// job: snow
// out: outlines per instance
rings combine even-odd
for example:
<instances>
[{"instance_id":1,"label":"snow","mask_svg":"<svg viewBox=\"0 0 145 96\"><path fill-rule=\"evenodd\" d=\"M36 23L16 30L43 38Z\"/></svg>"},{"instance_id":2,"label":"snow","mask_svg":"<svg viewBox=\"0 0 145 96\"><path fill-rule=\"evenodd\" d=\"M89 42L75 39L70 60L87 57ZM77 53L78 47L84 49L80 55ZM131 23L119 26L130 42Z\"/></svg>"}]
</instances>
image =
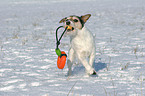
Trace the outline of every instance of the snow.
<instances>
[{"instance_id":1,"label":"snow","mask_svg":"<svg viewBox=\"0 0 145 96\"><path fill-rule=\"evenodd\" d=\"M145 25L145 0L0 0L0 69L0 96L68 96L136 96L144 96L145 94ZM94 34L96 42L96 57L94 65L99 77L91 77L86 75L84 67L78 62L75 63L73 69L73 75L68 77L67 75L67 65L63 70L59 70L56 64L57 60L57 56L55 52L56 43L55 38L55 31L58 26L60 26L59 21L64 17L71 15L84 15L89 13L92 14L91 18L87 21L86 26L90 31ZM60 49L68 53L69 47L69 39L66 35L65 37L63 37L61 42ZM61 28L60 33L64 30Z\"/></svg>"}]
</instances>

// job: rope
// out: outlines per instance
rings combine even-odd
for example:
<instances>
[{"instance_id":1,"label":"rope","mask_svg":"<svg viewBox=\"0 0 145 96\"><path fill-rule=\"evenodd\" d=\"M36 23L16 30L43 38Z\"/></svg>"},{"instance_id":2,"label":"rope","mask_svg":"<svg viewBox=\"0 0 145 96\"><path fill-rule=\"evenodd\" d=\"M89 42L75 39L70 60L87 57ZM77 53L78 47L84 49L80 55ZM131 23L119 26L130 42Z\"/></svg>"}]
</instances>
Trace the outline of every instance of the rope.
<instances>
[{"instance_id":1,"label":"rope","mask_svg":"<svg viewBox=\"0 0 145 96\"><path fill-rule=\"evenodd\" d=\"M57 44L56 49L58 49L59 44L60 46L60 41L62 38L67 29L67 26L61 35L58 41L58 36L57 35L58 29L62 28L64 26L59 26L56 30L56 42L57 40L56 46Z\"/></svg>"}]
</instances>

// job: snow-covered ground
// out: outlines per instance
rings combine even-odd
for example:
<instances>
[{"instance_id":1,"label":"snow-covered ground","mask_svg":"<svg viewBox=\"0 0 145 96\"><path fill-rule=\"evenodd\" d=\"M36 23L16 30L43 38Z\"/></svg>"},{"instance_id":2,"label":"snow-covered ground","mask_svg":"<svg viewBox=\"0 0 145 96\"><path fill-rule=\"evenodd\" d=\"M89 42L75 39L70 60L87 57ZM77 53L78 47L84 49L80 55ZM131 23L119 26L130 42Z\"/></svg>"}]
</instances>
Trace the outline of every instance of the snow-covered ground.
<instances>
[{"instance_id":1,"label":"snow-covered ground","mask_svg":"<svg viewBox=\"0 0 145 96\"><path fill-rule=\"evenodd\" d=\"M68 96L135 96L145 96L145 0L0 0L0 96ZM98 77L89 77L85 75L85 70L83 66L77 62L74 65L73 72L73 76L66 76L67 72L67 65L63 70L59 70L56 65L57 60L57 56L55 52L56 41L55 40L55 31L58 26L63 25L58 23L62 18L71 15L84 15L89 13L93 14L86 24L86 25L91 32L95 35L96 41L96 57L94 65L96 70L98 74ZM62 39L60 49L68 53L69 45L69 39L67 36ZM60 32L64 30L59 30Z\"/></svg>"}]
</instances>

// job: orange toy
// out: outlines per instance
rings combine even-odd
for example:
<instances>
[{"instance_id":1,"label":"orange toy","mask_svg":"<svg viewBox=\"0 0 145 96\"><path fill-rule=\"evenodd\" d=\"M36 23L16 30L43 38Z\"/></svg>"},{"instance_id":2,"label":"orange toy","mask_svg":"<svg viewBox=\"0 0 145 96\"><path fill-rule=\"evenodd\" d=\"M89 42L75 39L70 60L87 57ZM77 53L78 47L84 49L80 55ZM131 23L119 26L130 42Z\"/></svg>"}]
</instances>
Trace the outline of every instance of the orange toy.
<instances>
[{"instance_id":1,"label":"orange toy","mask_svg":"<svg viewBox=\"0 0 145 96\"><path fill-rule=\"evenodd\" d=\"M66 57L67 57L66 53L63 51L61 51L61 56L58 56L57 62L57 66L59 69L63 69L65 65L66 61Z\"/></svg>"}]
</instances>

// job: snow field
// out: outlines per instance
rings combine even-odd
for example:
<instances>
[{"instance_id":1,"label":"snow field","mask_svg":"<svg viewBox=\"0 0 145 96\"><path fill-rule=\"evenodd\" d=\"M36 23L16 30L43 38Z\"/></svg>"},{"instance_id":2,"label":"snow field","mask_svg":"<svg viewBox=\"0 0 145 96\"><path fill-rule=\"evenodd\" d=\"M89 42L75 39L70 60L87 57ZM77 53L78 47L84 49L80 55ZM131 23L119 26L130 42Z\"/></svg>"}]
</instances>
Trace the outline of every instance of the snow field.
<instances>
[{"instance_id":1,"label":"snow field","mask_svg":"<svg viewBox=\"0 0 145 96\"><path fill-rule=\"evenodd\" d=\"M145 55L145 11L144 0L130 0L126 1L118 0L119 1L111 0L101 0L103 1L88 0L82 1L84 0L73 1L69 0L69 2L65 0L54 1L48 0L37 0L39 1L33 0L30 1L26 0L14 0L12 1L8 0L4 1L0 0L0 59L0 96L68 96L66 95L73 96L145 96L145 59L144 61ZM55 51L55 29L62 24L58 23L61 18L71 15L83 15L89 13L93 15L91 17L86 24L87 28L94 34L96 41L96 57L94 65L99 77L89 77L85 75L85 70L83 66L77 62L74 65L73 72L73 76L66 76L67 72L67 67L63 70L57 69L56 63L57 57ZM68 52L69 46L69 39L67 36L62 39L60 49L65 50L65 52Z\"/></svg>"}]
</instances>

